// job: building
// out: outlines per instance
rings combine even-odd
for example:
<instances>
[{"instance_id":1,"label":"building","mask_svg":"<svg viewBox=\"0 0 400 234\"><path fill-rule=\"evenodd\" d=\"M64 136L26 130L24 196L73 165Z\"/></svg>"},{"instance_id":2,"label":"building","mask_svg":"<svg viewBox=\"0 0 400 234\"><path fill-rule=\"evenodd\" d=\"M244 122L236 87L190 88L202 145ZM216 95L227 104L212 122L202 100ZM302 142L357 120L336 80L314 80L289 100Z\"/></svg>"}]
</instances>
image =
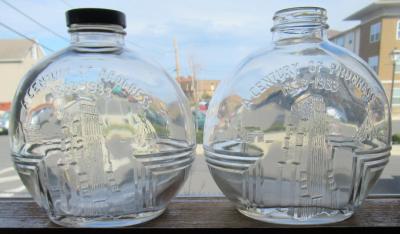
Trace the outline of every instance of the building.
<instances>
[{"instance_id":1,"label":"building","mask_svg":"<svg viewBox=\"0 0 400 234\"><path fill-rule=\"evenodd\" d=\"M197 80L197 92L200 98L203 99L210 99L213 95L220 81L218 80Z\"/></svg>"},{"instance_id":2,"label":"building","mask_svg":"<svg viewBox=\"0 0 400 234\"><path fill-rule=\"evenodd\" d=\"M384 87L389 100L391 100L391 90L393 85L392 111L395 116L400 114L400 65L396 66L395 71L395 80L392 85L393 68L394 70L391 53L395 50L400 48L400 0L378 0L345 18L348 21L359 20L360 24L350 29L337 34L336 32L329 38L333 42L348 49L357 54L369 64L377 73Z\"/></svg>"},{"instance_id":3,"label":"building","mask_svg":"<svg viewBox=\"0 0 400 234\"><path fill-rule=\"evenodd\" d=\"M26 72L40 59L44 57L44 53L41 47L36 43L32 41L24 39L12 39L8 40L0 40L0 68L1 74L0 97L0 111L4 111L9 109L12 98L19 82Z\"/></svg>"},{"instance_id":4,"label":"building","mask_svg":"<svg viewBox=\"0 0 400 234\"><path fill-rule=\"evenodd\" d=\"M194 98L194 91L193 80L191 76L186 77L180 76L182 77L178 77L176 80L179 84L186 97L190 100L193 100Z\"/></svg>"},{"instance_id":5,"label":"building","mask_svg":"<svg viewBox=\"0 0 400 234\"><path fill-rule=\"evenodd\" d=\"M191 76L187 76L189 77L181 77L177 78L177 81L180 85L183 91L190 101L205 99L210 99L214 93L220 81L218 80L201 80L199 79L193 80Z\"/></svg>"},{"instance_id":6,"label":"building","mask_svg":"<svg viewBox=\"0 0 400 234\"><path fill-rule=\"evenodd\" d=\"M339 33L334 34L330 37L331 41L338 45L339 45L351 51L356 54L359 54L360 50L360 30L359 25L355 27L350 29Z\"/></svg>"}]
</instances>

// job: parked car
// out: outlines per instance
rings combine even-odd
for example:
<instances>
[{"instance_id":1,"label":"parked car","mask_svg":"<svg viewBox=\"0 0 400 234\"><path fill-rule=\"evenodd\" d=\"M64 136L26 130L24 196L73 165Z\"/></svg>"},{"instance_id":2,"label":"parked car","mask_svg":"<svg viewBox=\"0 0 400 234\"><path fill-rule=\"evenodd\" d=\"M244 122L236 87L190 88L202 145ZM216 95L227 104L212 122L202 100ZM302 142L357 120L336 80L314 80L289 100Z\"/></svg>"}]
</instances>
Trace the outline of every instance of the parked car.
<instances>
[{"instance_id":1,"label":"parked car","mask_svg":"<svg viewBox=\"0 0 400 234\"><path fill-rule=\"evenodd\" d=\"M3 115L0 116L0 134L8 134L9 124L9 122L10 112L6 111L8 112L4 112Z\"/></svg>"},{"instance_id":2,"label":"parked car","mask_svg":"<svg viewBox=\"0 0 400 234\"><path fill-rule=\"evenodd\" d=\"M198 129L202 129L200 130L204 129L205 120L205 116L206 116L204 112L196 110L192 111L193 118L195 119L196 127Z\"/></svg>"},{"instance_id":3,"label":"parked car","mask_svg":"<svg viewBox=\"0 0 400 234\"><path fill-rule=\"evenodd\" d=\"M199 102L199 109L200 111L205 112L208 110L208 102L206 101L203 101Z\"/></svg>"}]
</instances>

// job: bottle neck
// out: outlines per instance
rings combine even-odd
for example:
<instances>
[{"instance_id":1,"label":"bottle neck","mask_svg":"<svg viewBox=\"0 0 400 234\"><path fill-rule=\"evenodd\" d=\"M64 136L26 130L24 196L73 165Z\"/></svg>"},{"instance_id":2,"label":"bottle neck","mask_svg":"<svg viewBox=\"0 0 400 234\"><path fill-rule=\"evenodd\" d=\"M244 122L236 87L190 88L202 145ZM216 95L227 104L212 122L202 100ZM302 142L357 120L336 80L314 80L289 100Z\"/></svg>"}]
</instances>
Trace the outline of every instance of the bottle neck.
<instances>
[{"instance_id":1,"label":"bottle neck","mask_svg":"<svg viewBox=\"0 0 400 234\"><path fill-rule=\"evenodd\" d=\"M125 42L125 37L126 33L122 26L116 25L98 25L78 24L74 24L70 26L69 31L71 38L70 42L73 47L93 49L93 50L100 49L120 48L124 46Z\"/></svg>"},{"instance_id":2,"label":"bottle neck","mask_svg":"<svg viewBox=\"0 0 400 234\"><path fill-rule=\"evenodd\" d=\"M308 42L306 43L319 42L322 40L327 40L327 30L329 27L326 22L327 20L326 14L326 10L321 8L311 7L302 7L298 8L291 8L282 10L275 13L274 19L274 25L271 30L273 33L273 43L280 45L286 45L298 43L301 43Z\"/></svg>"}]
</instances>

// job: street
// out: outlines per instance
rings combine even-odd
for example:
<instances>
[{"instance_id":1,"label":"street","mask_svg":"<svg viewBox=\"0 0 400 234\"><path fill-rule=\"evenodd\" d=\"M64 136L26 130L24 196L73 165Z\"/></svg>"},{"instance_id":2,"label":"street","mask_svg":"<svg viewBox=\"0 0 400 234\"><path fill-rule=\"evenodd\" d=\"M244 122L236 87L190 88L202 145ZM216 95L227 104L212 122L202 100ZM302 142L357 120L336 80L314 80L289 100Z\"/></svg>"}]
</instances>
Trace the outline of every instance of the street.
<instances>
[{"instance_id":1,"label":"street","mask_svg":"<svg viewBox=\"0 0 400 234\"><path fill-rule=\"evenodd\" d=\"M26 190L14 168L11 159L10 155L9 142L8 136L2 135L0 138L0 197L24 197L29 196Z\"/></svg>"},{"instance_id":2,"label":"street","mask_svg":"<svg viewBox=\"0 0 400 234\"><path fill-rule=\"evenodd\" d=\"M206 165L201 144L196 149L196 157L189 176L185 184L180 191L179 196L222 196L222 194L213 180ZM8 136L0 136L0 197L25 197L29 196L13 167L10 156ZM386 167L380 179L372 192L374 194L400 194L400 145L394 145L392 151L392 155L389 163Z\"/></svg>"}]
</instances>

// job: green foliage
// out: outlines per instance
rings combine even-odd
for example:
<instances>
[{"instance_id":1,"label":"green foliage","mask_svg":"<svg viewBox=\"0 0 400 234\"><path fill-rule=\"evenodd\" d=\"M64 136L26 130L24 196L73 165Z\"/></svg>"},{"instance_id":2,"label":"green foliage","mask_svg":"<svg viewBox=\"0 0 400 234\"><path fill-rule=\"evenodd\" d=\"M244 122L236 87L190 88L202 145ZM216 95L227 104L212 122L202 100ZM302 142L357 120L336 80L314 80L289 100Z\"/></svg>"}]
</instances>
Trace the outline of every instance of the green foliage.
<instances>
[{"instance_id":1,"label":"green foliage","mask_svg":"<svg viewBox=\"0 0 400 234\"><path fill-rule=\"evenodd\" d=\"M162 124L152 123L152 125L154 128L156 132L158 137L168 137L169 135L169 131L166 126L160 125Z\"/></svg>"},{"instance_id":2,"label":"green foliage","mask_svg":"<svg viewBox=\"0 0 400 234\"><path fill-rule=\"evenodd\" d=\"M395 144L400 144L400 134L394 134L392 137L392 143Z\"/></svg>"},{"instance_id":3,"label":"green foliage","mask_svg":"<svg viewBox=\"0 0 400 234\"><path fill-rule=\"evenodd\" d=\"M196 133L196 140L197 144L203 144L203 130L198 130Z\"/></svg>"}]
</instances>

